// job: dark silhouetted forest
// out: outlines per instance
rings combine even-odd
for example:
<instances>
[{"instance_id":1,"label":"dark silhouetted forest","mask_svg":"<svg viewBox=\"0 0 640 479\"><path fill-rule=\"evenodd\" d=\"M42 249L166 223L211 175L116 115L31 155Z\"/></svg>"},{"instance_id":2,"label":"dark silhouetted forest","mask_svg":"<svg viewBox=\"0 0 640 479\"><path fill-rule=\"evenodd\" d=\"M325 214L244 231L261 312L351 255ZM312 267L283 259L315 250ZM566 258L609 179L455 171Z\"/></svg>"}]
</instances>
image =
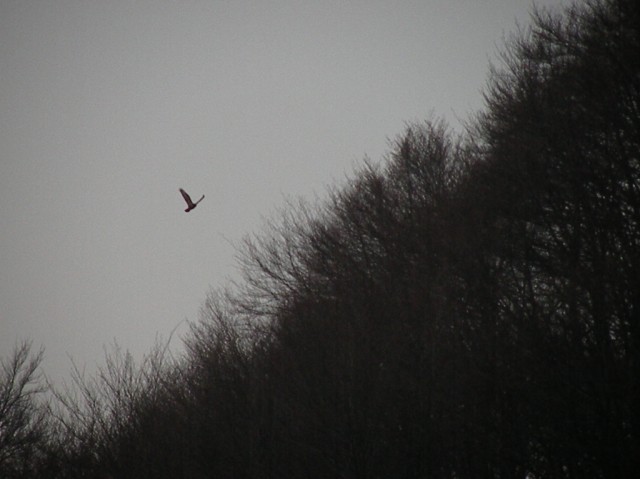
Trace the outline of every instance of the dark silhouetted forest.
<instances>
[{"instance_id":1,"label":"dark silhouetted forest","mask_svg":"<svg viewBox=\"0 0 640 479\"><path fill-rule=\"evenodd\" d=\"M0 370L0 478L155 478L346 478L637 478L640 465L640 4L634 0L600 0L580 3L561 14L535 12L533 26L508 40L485 88L486 107L458 134L437 119L409 125L390 145L387 157L379 164L365 163L346 184L331 190L326 202L292 202L259 233L246 239L238 251L244 278L226 291L211 293L188 337L184 354L175 358L160 344L138 365L128 353L114 349L96 376L85 377L77 370L73 387L49 388L37 372L43 353L32 353L28 344L19 345Z\"/></svg>"}]
</instances>

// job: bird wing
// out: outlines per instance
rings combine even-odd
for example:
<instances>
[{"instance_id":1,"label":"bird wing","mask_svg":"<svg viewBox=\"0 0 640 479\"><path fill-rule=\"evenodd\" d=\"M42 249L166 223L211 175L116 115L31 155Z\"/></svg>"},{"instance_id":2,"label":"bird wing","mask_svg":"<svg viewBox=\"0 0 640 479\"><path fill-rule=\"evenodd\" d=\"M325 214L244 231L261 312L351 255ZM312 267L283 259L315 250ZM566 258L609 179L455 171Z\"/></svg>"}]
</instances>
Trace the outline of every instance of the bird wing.
<instances>
[{"instance_id":1,"label":"bird wing","mask_svg":"<svg viewBox=\"0 0 640 479\"><path fill-rule=\"evenodd\" d=\"M194 205L189 195L186 191L181 188L179 190L188 206L191 207Z\"/></svg>"}]
</instances>

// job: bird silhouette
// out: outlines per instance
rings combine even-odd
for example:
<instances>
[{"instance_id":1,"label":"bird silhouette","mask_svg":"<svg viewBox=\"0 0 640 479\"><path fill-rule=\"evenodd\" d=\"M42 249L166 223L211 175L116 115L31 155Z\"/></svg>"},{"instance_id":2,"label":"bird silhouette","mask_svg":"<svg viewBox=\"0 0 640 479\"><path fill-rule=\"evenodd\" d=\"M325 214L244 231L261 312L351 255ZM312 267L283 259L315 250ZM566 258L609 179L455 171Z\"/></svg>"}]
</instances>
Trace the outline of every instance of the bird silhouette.
<instances>
[{"instance_id":1,"label":"bird silhouette","mask_svg":"<svg viewBox=\"0 0 640 479\"><path fill-rule=\"evenodd\" d=\"M204 195L197 201L194 203L189 195L184 189L180 188L179 190L187 204L187 209L185 209L185 212L188 212L195 208L197 205L199 203L204 199Z\"/></svg>"}]
</instances>

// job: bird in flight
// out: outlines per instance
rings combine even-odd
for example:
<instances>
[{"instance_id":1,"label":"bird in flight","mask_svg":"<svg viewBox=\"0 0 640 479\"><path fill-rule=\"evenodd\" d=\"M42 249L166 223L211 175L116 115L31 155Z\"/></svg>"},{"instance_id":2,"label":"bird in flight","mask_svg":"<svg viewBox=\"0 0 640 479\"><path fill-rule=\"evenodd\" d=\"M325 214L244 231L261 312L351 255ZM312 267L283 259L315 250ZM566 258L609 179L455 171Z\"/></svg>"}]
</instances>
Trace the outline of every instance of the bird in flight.
<instances>
[{"instance_id":1,"label":"bird in flight","mask_svg":"<svg viewBox=\"0 0 640 479\"><path fill-rule=\"evenodd\" d=\"M194 203L189 195L184 189L180 188L179 190L187 204L187 208L184 212L188 212L195 208L199 202L200 203L204 198L204 195L197 201Z\"/></svg>"}]
</instances>

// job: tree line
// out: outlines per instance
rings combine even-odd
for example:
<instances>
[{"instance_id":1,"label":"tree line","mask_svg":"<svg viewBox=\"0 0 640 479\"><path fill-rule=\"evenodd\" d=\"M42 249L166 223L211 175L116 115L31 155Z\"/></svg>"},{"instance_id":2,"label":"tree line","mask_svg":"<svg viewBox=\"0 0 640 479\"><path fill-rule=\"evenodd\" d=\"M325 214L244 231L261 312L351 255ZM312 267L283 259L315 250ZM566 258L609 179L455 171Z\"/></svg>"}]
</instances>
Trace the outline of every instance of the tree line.
<instances>
[{"instance_id":1,"label":"tree line","mask_svg":"<svg viewBox=\"0 0 640 479\"><path fill-rule=\"evenodd\" d=\"M382 164L365 163L344 186L332 189L326 202L292 202L259 233L246 238L238 252L244 278L224 291L211 292L185 343L185 354L175 358L160 344L137 365L129 353L114 349L96 375L87 379L76 369L73 388L49 388L37 373L43 352L32 353L28 343L20 344L0 369L0 478L423 478L632 478L640 468L640 27L640 6L633 0L593 0L571 6L560 14L535 10L533 26L508 40L485 88L485 108L469 121L465 133L454 132L438 119L411 124L391 144Z\"/></svg>"}]
</instances>

